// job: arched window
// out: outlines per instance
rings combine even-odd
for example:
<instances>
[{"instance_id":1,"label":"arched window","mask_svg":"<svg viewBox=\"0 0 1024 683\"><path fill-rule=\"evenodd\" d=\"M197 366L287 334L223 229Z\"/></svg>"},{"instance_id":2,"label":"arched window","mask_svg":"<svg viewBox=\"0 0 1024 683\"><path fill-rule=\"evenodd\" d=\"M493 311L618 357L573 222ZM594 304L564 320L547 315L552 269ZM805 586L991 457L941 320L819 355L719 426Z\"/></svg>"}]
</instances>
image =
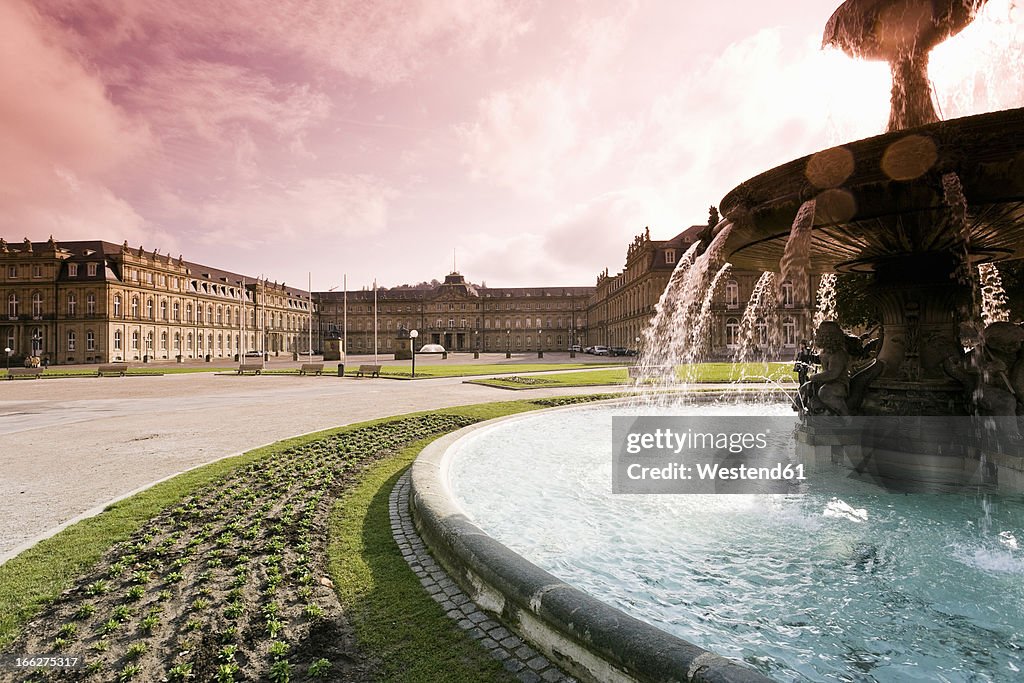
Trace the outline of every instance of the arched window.
<instances>
[{"instance_id":1,"label":"arched window","mask_svg":"<svg viewBox=\"0 0 1024 683\"><path fill-rule=\"evenodd\" d=\"M69 292L67 296L67 314L72 317L76 315L77 299L77 295L73 292Z\"/></svg>"},{"instance_id":2,"label":"arched window","mask_svg":"<svg viewBox=\"0 0 1024 683\"><path fill-rule=\"evenodd\" d=\"M113 340L114 338L114 349L120 351L122 348L122 332L119 330L115 330Z\"/></svg>"},{"instance_id":3,"label":"arched window","mask_svg":"<svg viewBox=\"0 0 1024 683\"><path fill-rule=\"evenodd\" d=\"M180 303L176 301L173 304L172 313L173 311L173 320L176 322L180 321Z\"/></svg>"},{"instance_id":4,"label":"arched window","mask_svg":"<svg viewBox=\"0 0 1024 683\"><path fill-rule=\"evenodd\" d=\"M768 344L768 327L766 321L762 318L758 318L756 321L755 326L757 338L757 345L764 346Z\"/></svg>"},{"instance_id":5,"label":"arched window","mask_svg":"<svg viewBox=\"0 0 1024 683\"><path fill-rule=\"evenodd\" d=\"M139 331L133 331L132 333L131 346L132 350L139 350Z\"/></svg>"},{"instance_id":6,"label":"arched window","mask_svg":"<svg viewBox=\"0 0 1024 683\"><path fill-rule=\"evenodd\" d=\"M214 321L213 306L208 304L207 309L207 320L211 325Z\"/></svg>"},{"instance_id":7,"label":"arched window","mask_svg":"<svg viewBox=\"0 0 1024 683\"><path fill-rule=\"evenodd\" d=\"M216 316L217 314L216 320L217 324L223 324L223 315L222 308L219 304L216 309Z\"/></svg>"},{"instance_id":8,"label":"arched window","mask_svg":"<svg viewBox=\"0 0 1024 683\"><path fill-rule=\"evenodd\" d=\"M18 310L19 304L18 299L16 293L10 293L8 297L8 317L11 319L16 319L18 316Z\"/></svg>"},{"instance_id":9,"label":"arched window","mask_svg":"<svg viewBox=\"0 0 1024 683\"><path fill-rule=\"evenodd\" d=\"M131 302L130 309L130 313L132 318L139 318L139 302L138 297L133 296Z\"/></svg>"},{"instance_id":10,"label":"arched window","mask_svg":"<svg viewBox=\"0 0 1024 683\"><path fill-rule=\"evenodd\" d=\"M181 351L181 332L175 332L174 339L174 351Z\"/></svg>"},{"instance_id":11,"label":"arched window","mask_svg":"<svg viewBox=\"0 0 1024 683\"><path fill-rule=\"evenodd\" d=\"M203 308L201 305L197 305L196 309L197 323L202 324L203 322Z\"/></svg>"},{"instance_id":12,"label":"arched window","mask_svg":"<svg viewBox=\"0 0 1024 683\"><path fill-rule=\"evenodd\" d=\"M86 351L95 351L95 332L89 329L86 333Z\"/></svg>"},{"instance_id":13,"label":"arched window","mask_svg":"<svg viewBox=\"0 0 1024 683\"><path fill-rule=\"evenodd\" d=\"M728 308L738 308L739 304L739 290L738 283L734 280L729 280L726 284L725 292L726 304Z\"/></svg>"},{"instance_id":14,"label":"arched window","mask_svg":"<svg viewBox=\"0 0 1024 683\"><path fill-rule=\"evenodd\" d=\"M197 350L201 352L203 348L203 335L199 333L196 337L196 340ZM200 310L202 309L198 309L196 310Z\"/></svg>"},{"instance_id":15,"label":"arched window","mask_svg":"<svg viewBox=\"0 0 1024 683\"><path fill-rule=\"evenodd\" d=\"M168 335L166 331L161 333L160 340L160 349L166 351L168 347Z\"/></svg>"},{"instance_id":16,"label":"arched window","mask_svg":"<svg viewBox=\"0 0 1024 683\"><path fill-rule=\"evenodd\" d=\"M35 292L32 296L32 314L34 318L41 318L43 314L43 298L41 293Z\"/></svg>"},{"instance_id":17,"label":"arched window","mask_svg":"<svg viewBox=\"0 0 1024 683\"><path fill-rule=\"evenodd\" d=\"M154 319L154 306L152 298L148 298L146 302L146 317L151 320Z\"/></svg>"},{"instance_id":18,"label":"arched window","mask_svg":"<svg viewBox=\"0 0 1024 683\"><path fill-rule=\"evenodd\" d=\"M86 303L87 307L86 314L91 316L96 314L96 295L91 292L87 294L87 298Z\"/></svg>"},{"instance_id":19,"label":"arched window","mask_svg":"<svg viewBox=\"0 0 1024 683\"><path fill-rule=\"evenodd\" d=\"M739 321L735 318L728 318L725 323L726 341L727 347L734 348L738 345L740 325Z\"/></svg>"},{"instance_id":20,"label":"arched window","mask_svg":"<svg viewBox=\"0 0 1024 683\"><path fill-rule=\"evenodd\" d=\"M189 324L192 322L193 314L192 304L190 303L186 305L186 320Z\"/></svg>"},{"instance_id":21,"label":"arched window","mask_svg":"<svg viewBox=\"0 0 1024 683\"><path fill-rule=\"evenodd\" d=\"M168 308L166 300L160 300L160 313L161 319L166 321L168 318Z\"/></svg>"},{"instance_id":22,"label":"arched window","mask_svg":"<svg viewBox=\"0 0 1024 683\"><path fill-rule=\"evenodd\" d=\"M147 352L151 352L153 349L154 339L154 335L152 331L149 331L146 336L146 348Z\"/></svg>"},{"instance_id":23,"label":"arched window","mask_svg":"<svg viewBox=\"0 0 1024 683\"><path fill-rule=\"evenodd\" d=\"M69 330L67 333L67 351L71 352L76 350L76 344L77 340L76 336L76 332Z\"/></svg>"},{"instance_id":24,"label":"arched window","mask_svg":"<svg viewBox=\"0 0 1024 683\"><path fill-rule=\"evenodd\" d=\"M187 348L190 352L193 348L193 333L189 332L187 335Z\"/></svg>"},{"instance_id":25,"label":"arched window","mask_svg":"<svg viewBox=\"0 0 1024 683\"><path fill-rule=\"evenodd\" d=\"M113 301L113 316L118 319L121 315L121 311L122 301L120 294L115 294Z\"/></svg>"}]
</instances>

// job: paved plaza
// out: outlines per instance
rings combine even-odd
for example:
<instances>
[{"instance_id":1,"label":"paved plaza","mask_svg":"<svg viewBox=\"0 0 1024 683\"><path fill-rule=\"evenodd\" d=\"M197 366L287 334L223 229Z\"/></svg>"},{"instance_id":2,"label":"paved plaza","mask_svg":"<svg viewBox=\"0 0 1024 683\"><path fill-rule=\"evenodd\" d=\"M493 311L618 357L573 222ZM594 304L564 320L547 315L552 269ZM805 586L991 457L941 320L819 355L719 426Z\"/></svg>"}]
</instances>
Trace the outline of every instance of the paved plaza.
<instances>
[{"instance_id":1,"label":"paved plaza","mask_svg":"<svg viewBox=\"0 0 1024 683\"><path fill-rule=\"evenodd\" d=\"M190 468L289 437L394 414L475 403L609 391L610 387L543 389L515 392L468 383L462 377L409 381L328 377L301 377L293 375L236 376L205 372L156 376L109 378L88 377L0 382L0 561L5 561L45 535L85 515L93 514L112 501ZM495 364L495 373L510 372L502 353L475 361L470 358L435 362ZM569 362L565 354L549 354L548 361ZM297 367L298 363L272 362L271 368ZM519 363L537 363L537 358L519 357ZM333 371L336 365L328 362L325 369ZM576 361L600 360L581 356Z\"/></svg>"}]
</instances>

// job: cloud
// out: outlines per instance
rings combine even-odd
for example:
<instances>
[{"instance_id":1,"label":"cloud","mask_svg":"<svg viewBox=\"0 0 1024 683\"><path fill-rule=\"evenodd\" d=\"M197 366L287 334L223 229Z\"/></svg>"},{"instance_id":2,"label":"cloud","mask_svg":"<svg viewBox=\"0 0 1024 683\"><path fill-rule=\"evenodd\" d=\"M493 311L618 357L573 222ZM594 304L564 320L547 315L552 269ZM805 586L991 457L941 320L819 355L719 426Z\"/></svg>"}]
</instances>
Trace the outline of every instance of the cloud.
<instances>
[{"instance_id":1,"label":"cloud","mask_svg":"<svg viewBox=\"0 0 1024 683\"><path fill-rule=\"evenodd\" d=\"M331 177L311 177L298 179L286 184L255 184L196 203L172 196L164 196L163 201L168 220L193 233L192 238L203 245L230 245L254 250L271 246L276 250L295 244L297 252L308 251L311 244L379 233L388 226L389 203L397 196L397 192L379 180L371 177L342 175Z\"/></svg>"},{"instance_id":2,"label":"cloud","mask_svg":"<svg viewBox=\"0 0 1024 683\"><path fill-rule=\"evenodd\" d=\"M145 222L131 206L107 188L106 182L120 173L125 166L151 150L154 143L146 125L108 101L103 83L64 48L46 37L45 24L35 12L19 2L0 3L0 92L6 93L0 100L0 228L7 235L26 234L38 237L52 232L60 237L107 236L138 233Z\"/></svg>"}]
</instances>

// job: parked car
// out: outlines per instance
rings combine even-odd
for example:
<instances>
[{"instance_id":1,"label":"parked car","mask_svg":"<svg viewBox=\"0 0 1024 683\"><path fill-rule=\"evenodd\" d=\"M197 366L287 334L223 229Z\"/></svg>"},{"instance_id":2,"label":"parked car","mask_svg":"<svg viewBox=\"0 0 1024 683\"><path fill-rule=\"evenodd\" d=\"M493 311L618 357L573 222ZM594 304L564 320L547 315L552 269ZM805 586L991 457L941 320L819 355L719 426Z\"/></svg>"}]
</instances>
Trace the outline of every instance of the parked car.
<instances>
[{"instance_id":1,"label":"parked car","mask_svg":"<svg viewBox=\"0 0 1024 683\"><path fill-rule=\"evenodd\" d=\"M610 351L608 347L598 345L593 347L593 352L592 350L593 355L602 356L606 356L610 355Z\"/></svg>"},{"instance_id":2,"label":"parked car","mask_svg":"<svg viewBox=\"0 0 1024 683\"><path fill-rule=\"evenodd\" d=\"M586 346L588 347L584 347L583 352L587 354L593 354L594 350L594 346Z\"/></svg>"},{"instance_id":3,"label":"parked car","mask_svg":"<svg viewBox=\"0 0 1024 683\"><path fill-rule=\"evenodd\" d=\"M623 356L628 355L628 350L624 347L609 347L609 355L614 356Z\"/></svg>"},{"instance_id":4,"label":"parked car","mask_svg":"<svg viewBox=\"0 0 1024 683\"><path fill-rule=\"evenodd\" d=\"M625 355L628 356L637 356L638 354L638 350L634 349L627 349Z\"/></svg>"},{"instance_id":5,"label":"parked car","mask_svg":"<svg viewBox=\"0 0 1024 683\"><path fill-rule=\"evenodd\" d=\"M568 350L568 351L573 352L582 352L583 349L582 349L581 345L575 344L576 345L571 345Z\"/></svg>"}]
</instances>

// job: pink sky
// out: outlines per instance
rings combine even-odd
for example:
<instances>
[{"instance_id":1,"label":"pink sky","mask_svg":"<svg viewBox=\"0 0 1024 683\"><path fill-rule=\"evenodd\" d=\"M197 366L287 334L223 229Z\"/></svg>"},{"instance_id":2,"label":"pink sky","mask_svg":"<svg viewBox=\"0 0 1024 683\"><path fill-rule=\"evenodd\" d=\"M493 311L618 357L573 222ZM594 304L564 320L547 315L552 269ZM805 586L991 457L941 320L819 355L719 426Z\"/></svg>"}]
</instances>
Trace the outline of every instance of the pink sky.
<instances>
[{"instance_id":1,"label":"pink sky","mask_svg":"<svg viewBox=\"0 0 1024 683\"><path fill-rule=\"evenodd\" d=\"M816 149L882 132L888 114L888 68L819 49L823 26L837 3L819 0L684 2L677 0L510 1L494 0L167 0L5 0L0 5L0 231L7 241L98 238L121 242L303 287L311 270L314 290L337 286L346 272L350 287L403 284L445 275L456 251L459 270L471 280L497 286L592 284L599 270L621 268L629 241L646 226L661 240L707 218L707 208L745 178ZM945 117L1024 105L1024 13L1015 0L991 0L976 24L934 52L931 73Z\"/></svg>"}]
</instances>

